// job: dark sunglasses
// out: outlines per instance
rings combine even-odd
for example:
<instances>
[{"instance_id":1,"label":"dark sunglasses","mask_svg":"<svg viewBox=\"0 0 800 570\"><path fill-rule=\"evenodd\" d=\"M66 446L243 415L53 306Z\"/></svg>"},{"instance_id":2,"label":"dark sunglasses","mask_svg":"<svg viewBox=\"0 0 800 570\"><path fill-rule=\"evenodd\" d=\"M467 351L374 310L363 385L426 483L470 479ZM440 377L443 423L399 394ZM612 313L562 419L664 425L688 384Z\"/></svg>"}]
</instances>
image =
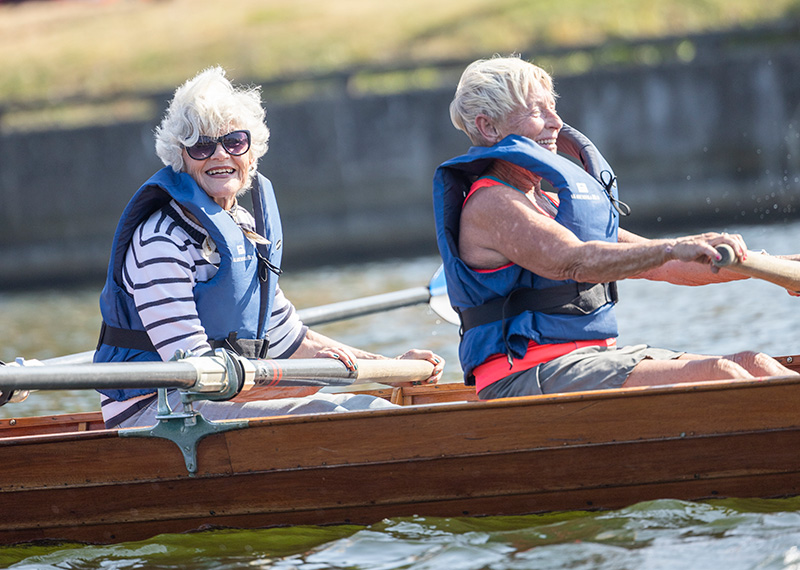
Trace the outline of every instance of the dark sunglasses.
<instances>
[{"instance_id":1,"label":"dark sunglasses","mask_svg":"<svg viewBox=\"0 0 800 570\"><path fill-rule=\"evenodd\" d=\"M189 157L195 160L204 160L212 156L216 150L217 144L221 144L222 146L229 155L238 156L245 154L249 150L251 143L251 136L249 130L237 130L216 138L205 136L200 136L195 144L190 147L184 147Z\"/></svg>"}]
</instances>

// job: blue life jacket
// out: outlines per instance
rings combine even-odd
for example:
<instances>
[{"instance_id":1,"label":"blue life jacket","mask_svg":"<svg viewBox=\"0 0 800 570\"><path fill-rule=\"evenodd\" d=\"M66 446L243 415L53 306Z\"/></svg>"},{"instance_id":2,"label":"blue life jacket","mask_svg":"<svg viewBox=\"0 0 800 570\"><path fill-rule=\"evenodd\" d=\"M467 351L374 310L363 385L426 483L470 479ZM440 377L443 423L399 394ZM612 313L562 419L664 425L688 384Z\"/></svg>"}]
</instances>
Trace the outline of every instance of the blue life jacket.
<instances>
[{"instance_id":1,"label":"blue life jacket","mask_svg":"<svg viewBox=\"0 0 800 570\"><path fill-rule=\"evenodd\" d=\"M197 219L216 245L220 256L219 270L209 281L195 284L193 293L198 315L212 346L220 346L238 339L265 339L258 346L268 347L268 320L272 310L282 253L282 227L273 188L269 180L258 174L253 181L252 195L257 232L268 240L269 244L254 245L227 213L200 188L191 176L166 167L157 172L137 191L123 212L114 237L106 282L99 301L104 326L94 358L94 362L157 361L161 359L147 336L132 297L125 289L122 275L126 252L136 227L173 198ZM151 389L101 390L103 394L120 401L156 391Z\"/></svg>"},{"instance_id":2,"label":"blue life jacket","mask_svg":"<svg viewBox=\"0 0 800 570\"><path fill-rule=\"evenodd\" d=\"M528 138L514 135L507 137L492 147L472 147L468 153L445 162L436 170L433 195L438 246L443 260L450 303L462 316L462 336L459 348L459 356L466 383L473 384L472 370L492 355L506 354L509 360L524 357L530 340L540 344L605 339L618 336L614 307L616 298L615 284L597 285L547 279L513 263L488 273L472 270L457 254L461 210L471 185L495 159L501 159L520 166L547 180L558 193L559 205L555 221L572 231L581 241L598 240L616 243L620 208L617 196L616 180L610 167L590 141L575 129L565 125L558 138L559 150L581 159L586 171L567 158L548 151ZM497 316L464 326L464 315L485 307L496 307ZM522 292L523 306L507 315L507 309L516 294ZM594 298L586 304L579 299L589 289Z\"/></svg>"}]
</instances>

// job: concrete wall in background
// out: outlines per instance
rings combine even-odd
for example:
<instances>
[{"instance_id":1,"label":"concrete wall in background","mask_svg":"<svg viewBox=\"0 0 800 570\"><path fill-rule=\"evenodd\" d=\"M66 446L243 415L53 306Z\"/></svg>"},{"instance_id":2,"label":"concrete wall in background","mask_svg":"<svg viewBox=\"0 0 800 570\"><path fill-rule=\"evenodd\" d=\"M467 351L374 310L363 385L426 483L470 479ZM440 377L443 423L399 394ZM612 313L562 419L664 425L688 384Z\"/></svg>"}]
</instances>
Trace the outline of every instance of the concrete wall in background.
<instances>
[{"instance_id":1,"label":"concrete wall in background","mask_svg":"<svg viewBox=\"0 0 800 570\"><path fill-rule=\"evenodd\" d=\"M588 135L612 163L618 175L622 198L634 211L622 225L648 235L665 231L675 224L715 227L751 222L780 221L795 216L800 200L800 55L795 48L763 55L739 55L725 60L597 72L556 79L561 117ZM259 169L275 184L285 228L285 266L358 261L367 258L436 253L430 192L432 176L437 164L468 149L468 139L451 126L447 110L454 89L414 92L388 96L316 100L293 104L266 104L273 139ZM161 165L152 149L155 121L71 130L7 134L0 141L0 288L30 282L57 284L72 280L96 280L103 277L115 224L129 197Z\"/></svg>"}]
</instances>

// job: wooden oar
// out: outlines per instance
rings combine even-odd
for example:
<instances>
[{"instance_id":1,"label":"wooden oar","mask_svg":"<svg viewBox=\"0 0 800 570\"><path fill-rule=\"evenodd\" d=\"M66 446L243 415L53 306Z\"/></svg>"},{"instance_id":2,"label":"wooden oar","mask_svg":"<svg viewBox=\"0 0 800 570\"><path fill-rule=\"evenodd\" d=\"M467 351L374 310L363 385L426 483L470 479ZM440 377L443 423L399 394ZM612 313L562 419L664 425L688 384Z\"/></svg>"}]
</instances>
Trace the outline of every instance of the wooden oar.
<instances>
[{"instance_id":1,"label":"wooden oar","mask_svg":"<svg viewBox=\"0 0 800 570\"><path fill-rule=\"evenodd\" d=\"M726 244L715 247L722 257L721 261L715 261L715 265L738 273L770 282L792 291L800 291L800 262L783 259L764 254L752 253L746 260L738 261L732 248Z\"/></svg>"},{"instance_id":2,"label":"wooden oar","mask_svg":"<svg viewBox=\"0 0 800 570\"><path fill-rule=\"evenodd\" d=\"M24 367L14 366L0 366L0 391L7 393L17 390L62 390L131 388L180 388L202 393L222 392L230 389L231 382L249 387L326 386L346 386L357 383L378 382L386 384L394 384L425 380L432 374L432 363L422 360L358 360L356 372L351 372L338 360L323 358L311 359L252 360L236 357L242 368L234 367L237 377L229 378L229 368L221 357L208 357L192 357L172 362L142 362L75 364Z\"/></svg>"}]
</instances>

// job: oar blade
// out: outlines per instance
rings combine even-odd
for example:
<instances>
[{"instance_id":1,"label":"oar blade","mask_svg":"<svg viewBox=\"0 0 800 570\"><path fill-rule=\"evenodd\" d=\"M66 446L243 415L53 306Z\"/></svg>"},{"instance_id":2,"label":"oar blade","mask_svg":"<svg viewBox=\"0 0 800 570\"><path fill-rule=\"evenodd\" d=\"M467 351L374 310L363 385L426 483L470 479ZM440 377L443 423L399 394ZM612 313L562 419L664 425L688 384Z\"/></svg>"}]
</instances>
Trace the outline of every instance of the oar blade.
<instances>
[{"instance_id":1,"label":"oar blade","mask_svg":"<svg viewBox=\"0 0 800 570\"><path fill-rule=\"evenodd\" d=\"M450 301L447 290L447 286L443 264L434 274L429 285L430 295L429 305L434 312L441 318L447 322L454 325L460 325L460 320L458 315L452 307Z\"/></svg>"}]
</instances>

